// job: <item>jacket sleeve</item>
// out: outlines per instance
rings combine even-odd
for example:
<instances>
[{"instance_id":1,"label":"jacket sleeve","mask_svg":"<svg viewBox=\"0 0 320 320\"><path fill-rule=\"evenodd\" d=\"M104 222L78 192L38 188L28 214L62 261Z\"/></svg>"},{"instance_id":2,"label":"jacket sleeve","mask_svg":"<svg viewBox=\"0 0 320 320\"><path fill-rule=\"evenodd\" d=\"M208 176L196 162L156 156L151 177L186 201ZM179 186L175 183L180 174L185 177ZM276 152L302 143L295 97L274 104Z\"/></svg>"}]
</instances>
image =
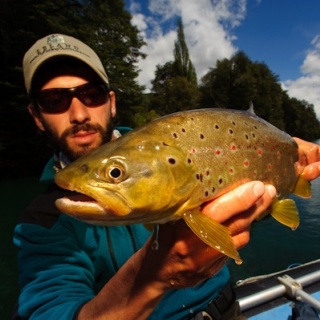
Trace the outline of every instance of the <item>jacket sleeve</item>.
<instances>
[{"instance_id":1,"label":"jacket sleeve","mask_svg":"<svg viewBox=\"0 0 320 320\"><path fill-rule=\"evenodd\" d=\"M54 200L59 197L61 190L51 190L37 198L22 215L22 220L16 227L14 231L14 243L18 248L18 257L19 279L21 289L18 304L18 316L30 319L67 319L72 319L80 307L95 295L96 287L97 268L96 253L97 243L102 240L98 238L102 233L97 233L97 228L87 228L81 222L59 213L55 207Z\"/></svg>"},{"instance_id":2,"label":"jacket sleeve","mask_svg":"<svg viewBox=\"0 0 320 320\"><path fill-rule=\"evenodd\" d=\"M14 234L14 242L19 248L18 254L19 278L21 289L19 300L18 312L21 317L25 317L29 319L51 319L68 320L73 319L79 308L87 301L94 297L95 293L95 284L94 251L90 257L88 253L88 248L84 249L81 244L81 236L85 239L87 235L81 233L81 227L76 229L74 222L69 218L61 215L53 225L49 228L37 224L23 223L16 226ZM90 244L94 249L94 243Z\"/></svg>"}]
</instances>

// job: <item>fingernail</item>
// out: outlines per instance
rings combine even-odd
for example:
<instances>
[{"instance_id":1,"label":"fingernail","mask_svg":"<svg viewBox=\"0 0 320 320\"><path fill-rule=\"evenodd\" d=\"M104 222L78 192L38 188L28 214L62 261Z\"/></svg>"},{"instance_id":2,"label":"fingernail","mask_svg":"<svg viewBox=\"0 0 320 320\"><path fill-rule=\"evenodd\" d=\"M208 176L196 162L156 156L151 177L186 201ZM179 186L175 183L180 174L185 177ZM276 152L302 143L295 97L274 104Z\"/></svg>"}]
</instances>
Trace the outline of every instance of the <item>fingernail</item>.
<instances>
[{"instance_id":1,"label":"fingernail","mask_svg":"<svg viewBox=\"0 0 320 320\"><path fill-rule=\"evenodd\" d=\"M275 197L277 192L276 191L275 187L272 185L266 185L266 190L269 194L272 199Z\"/></svg>"},{"instance_id":2,"label":"fingernail","mask_svg":"<svg viewBox=\"0 0 320 320\"><path fill-rule=\"evenodd\" d=\"M255 182L254 186L253 187L253 191L255 195L255 196L259 197L263 195L265 191L265 185L261 182Z\"/></svg>"}]
</instances>

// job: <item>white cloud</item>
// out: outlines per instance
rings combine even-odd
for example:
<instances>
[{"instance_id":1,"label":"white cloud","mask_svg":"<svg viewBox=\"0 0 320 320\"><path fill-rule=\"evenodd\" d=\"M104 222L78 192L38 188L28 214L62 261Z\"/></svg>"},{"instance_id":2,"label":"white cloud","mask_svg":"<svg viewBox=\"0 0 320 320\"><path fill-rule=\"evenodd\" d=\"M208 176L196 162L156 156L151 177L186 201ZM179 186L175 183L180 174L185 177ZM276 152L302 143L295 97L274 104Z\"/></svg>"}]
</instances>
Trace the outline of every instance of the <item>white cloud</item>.
<instances>
[{"instance_id":1,"label":"white cloud","mask_svg":"<svg viewBox=\"0 0 320 320\"><path fill-rule=\"evenodd\" d=\"M148 7L151 14L147 16L143 14L143 10L132 0L130 4L130 10L133 17L132 23L138 27L147 44L141 50L147 54L147 59L140 61L138 66L141 71L138 79L139 83L146 85L150 88L150 82L154 77L154 72L157 64L163 64L173 59L173 55L174 43L177 38L176 33L177 26L175 19L180 16L183 22L186 41L188 46L191 59L196 69L199 80L207 71L210 67L214 67L217 59L229 58L235 53L237 49L233 44L234 37L232 33L233 28L239 25L245 17L246 11L246 0L200 0L196 1L174 0L149 0Z\"/></svg>"},{"instance_id":2,"label":"white cloud","mask_svg":"<svg viewBox=\"0 0 320 320\"><path fill-rule=\"evenodd\" d=\"M316 114L320 120L320 34L312 40L311 44L312 48L307 51L306 56L300 70L302 74L300 78L293 80L288 80L283 82L282 85L283 89L288 91L289 96L294 97L300 100L304 100L314 105Z\"/></svg>"},{"instance_id":3,"label":"white cloud","mask_svg":"<svg viewBox=\"0 0 320 320\"><path fill-rule=\"evenodd\" d=\"M139 83L145 85L150 89L150 81L154 78L154 74L157 64L161 65L173 59L174 42L177 38L176 31L177 27L176 22L178 17L182 19L186 41L189 49L189 54L196 69L199 80L210 68L215 66L217 59L230 58L237 50L233 41L236 39L232 31L244 21L246 14L247 0L197 0L193 1L181 0L149 0L145 3L140 0L130 0L130 11L133 17L132 23L137 26L145 40L147 44L141 50L147 54L147 59L140 61L138 66L141 71L138 79ZM301 77L297 79L288 79L282 83L283 89L288 91L289 96L312 103L320 120L320 34L312 40L303 63L300 68ZM256 0L256 5L260 4L261 0ZM148 8L142 6L148 5Z\"/></svg>"}]
</instances>

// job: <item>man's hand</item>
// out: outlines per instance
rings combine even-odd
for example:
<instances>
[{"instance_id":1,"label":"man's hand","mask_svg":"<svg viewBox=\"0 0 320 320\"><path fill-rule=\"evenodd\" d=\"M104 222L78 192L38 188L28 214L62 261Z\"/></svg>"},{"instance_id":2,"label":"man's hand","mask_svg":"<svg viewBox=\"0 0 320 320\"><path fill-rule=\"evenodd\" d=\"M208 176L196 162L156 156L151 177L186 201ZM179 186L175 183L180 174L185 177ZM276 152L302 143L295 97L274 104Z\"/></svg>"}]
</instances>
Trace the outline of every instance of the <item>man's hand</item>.
<instances>
[{"instance_id":1,"label":"man's hand","mask_svg":"<svg viewBox=\"0 0 320 320\"><path fill-rule=\"evenodd\" d=\"M298 145L299 149L299 160L296 166L297 173L299 174L303 173L304 177L308 180L314 180L320 176L320 146L314 143L311 143L304 140L298 138L294 138Z\"/></svg>"},{"instance_id":2,"label":"man's hand","mask_svg":"<svg viewBox=\"0 0 320 320\"><path fill-rule=\"evenodd\" d=\"M153 240L150 240L149 247L146 253L149 269L148 273L154 273L153 276L167 288L180 288L193 286L198 283L216 274L221 268L227 260L226 256L207 245L192 232L181 220L173 224L169 223L160 226L159 237L159 249L155 251L151 249L150 244ZM249 232L251 223L261 215L269 206L276 193L274 186L266 186L261 182L257 181L253 181L245 184L222 196L217 199L206 204L203 209L203 213L215 220L225 225L229 229L235 245L238 250L249 242Z\"/></svg>"}]
</instances>

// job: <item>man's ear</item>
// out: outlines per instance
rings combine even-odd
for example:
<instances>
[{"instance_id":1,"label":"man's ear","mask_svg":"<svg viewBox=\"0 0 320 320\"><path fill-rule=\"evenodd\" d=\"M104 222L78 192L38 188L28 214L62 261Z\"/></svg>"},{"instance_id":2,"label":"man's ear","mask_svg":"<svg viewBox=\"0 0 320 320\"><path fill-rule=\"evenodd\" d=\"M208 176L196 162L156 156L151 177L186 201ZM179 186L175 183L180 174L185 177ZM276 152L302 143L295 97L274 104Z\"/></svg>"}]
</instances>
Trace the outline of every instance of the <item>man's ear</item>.
<instances>
[{"instance_id":1,"label":"man's ear","mask_svg":"<svg viewBox=\"0 0 320 320\"><path fill-rule=\"evenodd\" d=\"M34 121L39 129L39 130L44 131L45 131L45 129L43 125L42 119L39 112L35 108L32 104L29 104L28 106L28 110Z\"/></svg>"},{"instance_id":2,"label":"man's ear","mask_svg":"<svg viewBox=\"0 0 320 320\"><path fill-rule=\"evenodd\" d=\"M110 102L110 108L111 116L113 119L116 115L116 97L114 92L112 91L109 92Z\"/></svg>"}]
</instances>

